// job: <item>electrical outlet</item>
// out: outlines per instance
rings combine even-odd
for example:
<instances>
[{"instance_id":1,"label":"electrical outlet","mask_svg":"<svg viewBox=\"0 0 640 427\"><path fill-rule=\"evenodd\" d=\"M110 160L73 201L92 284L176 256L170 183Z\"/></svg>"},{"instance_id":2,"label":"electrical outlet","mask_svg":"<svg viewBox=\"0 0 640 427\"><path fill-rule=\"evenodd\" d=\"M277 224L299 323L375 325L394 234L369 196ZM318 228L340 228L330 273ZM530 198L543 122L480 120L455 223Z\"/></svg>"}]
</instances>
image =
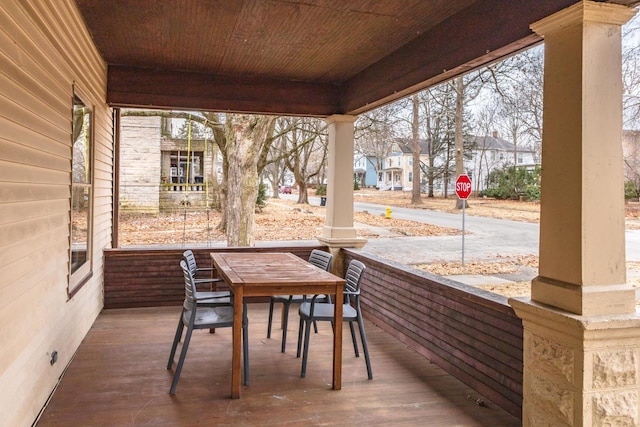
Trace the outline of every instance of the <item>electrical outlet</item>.
<instances>
[{"instance_id":1,"label":"electrical outlet","mask_svg":"<svg viewBox=\"0 0 640 427\"><path fill-rule=\"evenodd\" d=\"M51 354L50 364L53 366L57 361L58 357L58 355L57 351L53 351Z\"/></svg>"}]
</instances>

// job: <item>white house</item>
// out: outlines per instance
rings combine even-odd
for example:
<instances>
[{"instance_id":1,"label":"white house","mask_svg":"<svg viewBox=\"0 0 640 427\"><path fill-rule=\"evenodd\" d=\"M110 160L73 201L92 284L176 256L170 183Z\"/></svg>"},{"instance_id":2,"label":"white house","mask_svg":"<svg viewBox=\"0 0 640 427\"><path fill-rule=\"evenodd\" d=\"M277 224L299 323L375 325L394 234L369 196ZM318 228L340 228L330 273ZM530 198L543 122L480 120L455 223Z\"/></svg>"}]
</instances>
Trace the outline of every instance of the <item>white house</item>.
<instances>
[{"instance_id":1,"label":"white house","mask_svg":"<svg viewBox=\"0 0 640 427\"><path fill-rule=\"evenodd\" d=\"M413 183L413 157L411 141L407 140L398 140L393 142L391 152L384 160L384 167L381 181L378 185L381 190L396 190L411 191ZM419 142L421 149L420 162L426 164L429 158L426 140L420 140Z\"/></svg>"},{"instance_id":2,"label":"white house","mask_svg":"<svg viewBox=\"0 0 640 427\"><path fill-rule=\"evenodd\" d=\"M464 169L471 178L474 185L473 190L477 192L485 189L488 175L493 171L501 169L506 166L515 164L522 167L533 167L540 162L536 157L536 152L529 148L516 146L512 143L498 136L496 131L490 136L472 136L472 147L464 161ZM413 156L410 140L398 140L393 143L391 153L384 160L384 169L378 187L385 190L396 190L411 191L413 178ZM428 146L426 140L420 140L421 152L420 159L424 169L429 162ZM433 184L434 192L441 193L444 188L443 178L436 178ZM444 167L445 161L443 153L433 160L436 167ZM449 184L448 188L452 189L456 178L455 173L451 172L449 176Z\"/></svg>"},{"instance_id":3,"label":"white house","mask_svg":"<svg viewBox=\"0 0 640 427\"><path fill-rule=\"evenodd\" d=\"M506 166L512 166L532 168L540 162L536 155L535 150L525 147L517 146L501 137L494 131L491 136L473 136L473 147L470 158L464 158L464 169L471 178L473 185L473 191L477 192L484 190L487 186L487 178L491 172L502 169Z\"/></svg>"}]
</instances>

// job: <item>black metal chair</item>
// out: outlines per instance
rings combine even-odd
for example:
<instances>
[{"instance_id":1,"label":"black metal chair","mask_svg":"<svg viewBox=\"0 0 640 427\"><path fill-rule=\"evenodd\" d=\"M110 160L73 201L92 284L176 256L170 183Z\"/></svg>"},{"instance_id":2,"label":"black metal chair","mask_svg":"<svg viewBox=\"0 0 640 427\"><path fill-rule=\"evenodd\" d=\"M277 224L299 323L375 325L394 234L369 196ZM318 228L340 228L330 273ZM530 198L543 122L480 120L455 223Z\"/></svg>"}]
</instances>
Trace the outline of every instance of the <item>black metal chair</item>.
<instances>
[{"instance_id":1,"label":"black metal chair","mask_svg":"<svg viewBox=\"0 0 640 427\"><path fill-rule=\"evenodd\" d=\"M180 263L184 275L185 287L185 297L182 310L168 360L167 369L171 369L178 344L182 337L185 327L187 329L169 393L174 395L192 335L194 329L203 329L233 327L233 305L209 306L200 305L195 288L195 282L187 264L183 259ZM243 343L244 378L244 384L248 386L249 380L248 326L248 321L245 305L242 329Z\"/></svg>"},{"instance_id":2,"label":"black metal chair","mask_svg":"<svg viewBox=\"0 0 640 427\"><path fill-rule=\"evenodd\" d=\"M281 352L285 353L289 310L291 304L297 304L308 300L307 295L277 295L270 298L267 338L271 337L272 322L274 306L275 303L281 303L285 306L283 308L282 329L283 329L282 336ZM329 271L332 261L333 255L327 252L315 249L311 253L308 262L325 271ZM329 297L324 295L320 295L316 297L323 301L327 301ZM317 332L317 326L314 324L315 331Z\"/></svg>"},{"instance_id":3,"label":"black metal chair","mask_svg":"<svg viewBox=\"0 0 640 427\"><path fill-rule=\"evenodd\" d=\"M198 267L196 261L194 254L190 249L183 252L183 258L194 280L194 283L196 287L196 295L199 305L205 305L218 306L231 304L231 291L211 291L213 284L224 283L223 279L210 277L213 268ZM198 290L197 285L209 284L209 291L204 291ZM209 272L209 277L197 278L198 273L202 273L203 272Z\"/></svg>"},{"instance_id":4,"label":"black metal chair","mask_svg":"<svg viewBox=\"0 0 640 427\"><path fill-rule=\"evenodd\" d=\"M349 265L345 275L346 283L344 293L344 301L342 306L343 314L343 321L349 322L352 340L356 357L359 357L358 347L353 322L357 322L365 356L368 378L373 378L364 325L360 304L360 292L361 280L366 267L363 263L357 260L352 260ZM304 337L304 344L301 373L301 377L305 377L308 352L310 329L311 322L322 321L334 322L334 304L318 302L314 296L311 301L301 303L299 310L300 320L298 339L297 357L300 357L301 349Z\"/></svg>"}]
</instances>

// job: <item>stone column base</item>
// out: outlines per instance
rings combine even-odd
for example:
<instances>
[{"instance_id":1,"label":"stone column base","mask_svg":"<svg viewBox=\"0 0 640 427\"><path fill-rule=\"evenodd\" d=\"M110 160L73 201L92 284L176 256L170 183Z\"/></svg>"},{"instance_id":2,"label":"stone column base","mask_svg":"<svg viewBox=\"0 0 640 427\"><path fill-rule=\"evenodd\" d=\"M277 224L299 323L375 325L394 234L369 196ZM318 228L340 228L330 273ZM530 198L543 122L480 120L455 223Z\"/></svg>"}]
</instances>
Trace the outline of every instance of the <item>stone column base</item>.
<instances>
[{"instance_id":1,"label":"stone column base","mask_svg":"<svg viewBox=\"0 0 640 427\"><path fill-rule=\"evenodd\" d=\"M368 239L354 237L348 238L347 237L341 238L330 238L321 236L317 238L320 243L328 246L330 252L334 258L330 271L334 274L343 277L347 267L344 264L344 258L340 249L343 248L354 248L358 249L363 247L366 243Z\"/></svg>"},{"instance_id":2,"label":"stone column base","mask_svg":"<svg viewBox=\"0 0 640 427\"><path fill-rule=\"evenodd\" d=\"M360 238L330 238L320 236L322 237L317 237L320 243L324 244L331 248L354 248L358 249L363 247L366 243L368 239Z\"/></svg>"},{"instance_id":3,"label":"stone column base","mask_svg":"<svg viewBox=\"0 0 640 427\"><path fill-rule=\"evenodd\" d=\"M640 426L640 311L630 314L610 316L579 316L522 298L510 298L509 302L523 322L524 340L523 426Z\"/></svg>"}]
</instances>

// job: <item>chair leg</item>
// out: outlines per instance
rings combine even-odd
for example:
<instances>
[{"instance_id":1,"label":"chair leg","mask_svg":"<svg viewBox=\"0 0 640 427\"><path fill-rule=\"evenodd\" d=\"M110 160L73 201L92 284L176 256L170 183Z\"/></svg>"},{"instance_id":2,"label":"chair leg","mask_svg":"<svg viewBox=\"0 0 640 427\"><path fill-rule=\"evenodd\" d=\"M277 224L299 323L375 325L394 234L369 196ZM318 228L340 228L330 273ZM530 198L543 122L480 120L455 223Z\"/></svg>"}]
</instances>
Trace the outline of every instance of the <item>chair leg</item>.
<instances>
[{"instance_id":1,"label":"chair leg","mask_svg":"<svg viewBox=\"0 0 640 427\"><path fill-rule=\"evenodd\" d=\"M304 321L301 317L300 319L300 323L298 327L298 345L296 353L296 357L300 357L300 355L302 352L302 340L304 336L304 329L303 331L304 325Z\"/></svg>"},{"instance_id":2,"label":"chair leg","mask_svg":"<svg viewBox=\"0 0 640 427\"><path fill-rule=\"evenodd\" d=\"M169 394L174 395L181 372L186 355L190 341L193 330L193 328L190 324L187 329L181 352L177 366L175 371L174 376L169 393Z\"/></svg>"},{"instance_id":3,"label":"chair leg","mask_svg":"<svg viewBox=\"0 0 640 427\"><path fill-rule=\"evenodd\" d=\"M282 335L281 352L285 354L286 347L286 343L288 324L288 320L290 308L290 304L288 303L283 303L283 315L282 322L283 330Z\"/></svg>"},{"instance_id":4,"label":"chair leg","mask_svg":"<svg viewBox=\"0 0 640 427\"><path fill-rule=\"evenodd\" d=\"M351 335L354 348L355 357L359 357L359 352L354 328L353 323L352 321L349 321L349 324Z\"/></svg>"},{"instance_id":5,"label":"chair leg","mask_svg":"<svg viewBox=\"0 0 640 427\"><path fill-rule=\"evenodd\" d=\"M358 325L361 337L362 344L367 368L368 379L373 379L369 353L368 351L368 347L364 325L363 319L361 313L358 313Z\"/></svg>"},{"instance_id":6,"label":"chair leg","mask_svg":"<svg viewBox=\"0 0 640 427\"><path fill-rule=\"evenodd\" d=\"M267 338L271 338L271 334L272 322L274 306L274 302L272 299L270 302L269 310L268 325L267 334Z\"/></svg>"},{"instance_id":7,"label":"chair leg","mask_svg":"<svg viewBox=\"0 0 640 427\"><path fill-rule=\"evenodd\" d=\"M248 324L243 325L243 352L244 374L244 385L247 386L249 385L249 359L248 336Z\"/></svg>"},{"instance_id":8,"label":"chair leg","mask_svg":"<svg viewBox=\"0 0 640 427\"><path fill-rule=\"evenodd\" d=\"M304 346L302 359L301 376L303 379L306 375L306 368L308 356L308 351L309 341L311 322L310 320L306 320L305 325Z\"/></svg>"},{"instance_id":9,"label":"chair leg","mask_svg":"<svg viewBox=\"0 0 640 427\"><path fill-rule=\"evenodd\" d=\"M171 369L174 360L175 352L177 348L178 343L181 339L184 328L184 326L182 322L182 314L181 312L178 325L172 346L170 353L169 359L167 365L167 369Z\"/></svg>"},{"instance_id":10,"label":"chair leg","mask_svg":"<svg viewBox=\"0 0 640 427\"><path fill-rule=\"evenodd\" d=\"M327 295L326 298L326 302L330 304L332 303L332 300L330 295ZM335 321L331 320L331 327L333 331L334 329L334 322ZM316 332L317 334L317 330L316 328Z\"/></svg>"},{"instance_id":11,"label":"chair leg","mask_svg":"<svg viewBox=\"0 0 640 427\"><path fill-rule=\"evenodd\" d=\"M298 336L297 349L296 358L300 358L301 352L303 336L304 320L300 317L299 326Z\"/></svg>"}]
</instances>

